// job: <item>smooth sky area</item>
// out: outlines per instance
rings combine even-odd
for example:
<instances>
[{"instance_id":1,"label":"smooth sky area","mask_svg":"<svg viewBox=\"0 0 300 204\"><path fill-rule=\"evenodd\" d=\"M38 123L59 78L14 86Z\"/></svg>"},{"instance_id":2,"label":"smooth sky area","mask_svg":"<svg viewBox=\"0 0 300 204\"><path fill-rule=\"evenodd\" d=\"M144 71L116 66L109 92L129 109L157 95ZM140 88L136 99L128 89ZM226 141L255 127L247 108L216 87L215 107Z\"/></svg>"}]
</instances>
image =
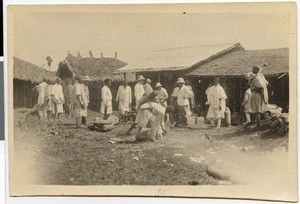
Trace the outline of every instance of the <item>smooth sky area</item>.
<instances>
[{"instance_id":1,"label":"smooth sky area","mask_svg":"<svg viewBox=\"0 0 300 204\"><path fill-rule=\"evenodd\" d=\"M90 49L95 57L99 57L102 51L105 57L113 57L116 50L119 59L128 63L133 63L135 60L147 55L153 50L185 46L195 46L203 44L233 43L240 42L245 49L260 49L289 47L289 22L288 15L284 13L262 14L253 14L239 13L226 14L200 13L184 14L180 13L166 14L156 13L148 14L134 13L130 14L102 13L54 13L17 13L14 17L14 56L41 66L46 63L46 57L50 55L53 60L52 71L56 70L59 62L65 58L68 50L75 55L79 50L82 56L87 56Z\"/></svg>"}]
</instances>

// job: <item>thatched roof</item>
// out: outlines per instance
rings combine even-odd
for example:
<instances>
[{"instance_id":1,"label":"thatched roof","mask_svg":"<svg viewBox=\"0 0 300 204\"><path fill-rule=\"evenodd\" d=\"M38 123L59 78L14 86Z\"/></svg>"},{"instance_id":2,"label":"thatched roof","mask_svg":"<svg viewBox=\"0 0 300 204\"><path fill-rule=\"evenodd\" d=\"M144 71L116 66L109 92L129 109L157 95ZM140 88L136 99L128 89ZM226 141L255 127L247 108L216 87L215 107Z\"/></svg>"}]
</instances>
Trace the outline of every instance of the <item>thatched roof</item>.
<instances>
[{"instance_id":1,"label":"thatched roof","mask_svg":"<svg viewBox=\"0 0 300 204\"><path fill-rule=\"evenodd\" d=\"M116 58L117 57L112 58L100 57L101 58L87 57L79 57L81 56L76 57L69 53L66 59L62 61L59 65L56 75L62 78L67 75L73 74L80 75L86 75L90 76L91 80L94 81L104 80L106 78L111 78L112 80L116 80L118 81L123 79L123 75L121 74L114 74L114 72L118 69L128 64L124 62Z\"/></svg>"},{"instance_id":2,"label":"thatched roof","mask_svg":"<svg viewBox=\"0 0 300 204\"><path fill-rule=\"evenodd\" d=\"M218 44L206 45L195 46L177 47L168 49L164 49L153 51L150 55L145 58L137 60L136 62L128 65L122 68L118 69L117 73L140 72L154 71L158 72L163 71L172 71L185 70L202 63L205 61L228 52L235 50L244 50L239 43L226 43L222 44Z\"/></svg>"},{"instance_id":3,"label":"thatched roof","mask_svg":"<svg viewBox=\"0 0 300 204\"><path fill-rule=\"evenodd\" d=\"M14 79L17 79L26 81L30 81L34 83L38 83L43 81L43 78L50 78L55 77L55 76L54 72L51 72L44 69L34 64L20 59L16 57L13 57L13 71Z\"/></svg>"},{"instance_id":4,"label":"thatched roof","mask_svg":"<svg viewBox=\"0 0 300 204\"><path fill-rule=\"evenodd\" d=\"M288 48L281 48L277 49L267 49L257 50L237 51L224 55L201 66L190 72L186 75L193 76L244 76L250 71L251 71L253 66L258 65L263 68L263 74L267 76L281 74L289 72L289 52Z\"/></svg>"}]
</instances>

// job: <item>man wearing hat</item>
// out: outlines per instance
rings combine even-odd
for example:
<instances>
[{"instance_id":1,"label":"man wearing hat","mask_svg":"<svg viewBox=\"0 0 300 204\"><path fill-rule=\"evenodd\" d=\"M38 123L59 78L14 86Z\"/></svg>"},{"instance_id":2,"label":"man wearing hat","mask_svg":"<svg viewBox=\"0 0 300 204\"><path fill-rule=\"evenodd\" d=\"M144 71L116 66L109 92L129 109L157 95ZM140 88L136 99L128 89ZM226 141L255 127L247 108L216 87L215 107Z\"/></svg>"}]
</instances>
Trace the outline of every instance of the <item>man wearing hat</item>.
<instances>
[{"instance_id":1,"label":"man wearing hat","mask_svg":"<svg viewBox=\"0 0 300 204\"><path fill-rule=\"evenodd\" d=\"M144 86L145 94L149 95L149 94L153 92L153 88L151 86L151 82L152 82L148 77L145 81L144 85L142 86Z\"/></svg>"},{"instance_id":2,"label":"man wearing hat","mask_svg":"<svg viewBox=\"0 0 300 204\"><path fill-rule=\"evenodd\" d=\"M187 109L189 105L189 99L191 98L192 94L190 90L185 84L185 82L183 78L178 78L176 84L178 84L179 88L177 99L178 109L178 126L181 127L186 127L187 125Z\"/></svg>"},{"instance_id":3,"label":"man wearing hat","mask_svg":"<svg viewBox=\"0 0 300 204\"><path fill-rule=\"evenodd\" d=\"M137 78L136 82L137 80L137 82L134 88L134 93L136 105L138 105L139 104L139 100L142 98L145 93L145 92L144 88L143 83L145 79L142 75L139 75Z\"/></svg>"},{"instance_id":4,"label":"man wearing hat","mask_svg":"<svg viewBox=\"0 0 300 204\"><path fill-rule=\"evenodd\" d=\"M83 76L82 81L83 82L82 85L84 89L84 92L86 96L87 101L86 102L86 108L88 108L88 104L90 103L89 93L89 89L88 86L90 82L91 81L89 76ZM83 116L82 118L82 122L81 124L85 125L87 124L86 117L87 116Z\"/></svg>"},{"instance_id":5,"label":"man wearing hat","mask_svg":"<svg viewBox=\"0 0 300 204\"><path fill-rule=\"evenodd\" d=\"M168 94L165 88L163 88L162 84L158 82L157 84L156 82L155 90L159 91L158 92L158 98L160 103L163 107L167 107L167 101L166 101L168 98Z\"/></svg>"}]
</instances>

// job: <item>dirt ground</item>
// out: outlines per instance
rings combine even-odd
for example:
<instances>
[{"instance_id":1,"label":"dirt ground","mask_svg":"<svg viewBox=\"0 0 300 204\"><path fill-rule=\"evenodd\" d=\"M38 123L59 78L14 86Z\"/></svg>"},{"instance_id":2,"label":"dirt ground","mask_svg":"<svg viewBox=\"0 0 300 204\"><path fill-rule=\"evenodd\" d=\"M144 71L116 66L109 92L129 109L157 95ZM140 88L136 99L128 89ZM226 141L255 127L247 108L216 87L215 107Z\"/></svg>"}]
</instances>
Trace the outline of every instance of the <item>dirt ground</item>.
<instances>
[{"instance_id":1,"label":"dirt ground","mask_svg":"<svg viewBox=\"0 0 300 204\"><path fill-rule=\"evenodd\" d=\"M79 129L75 129L75 119L67 119L63 116L60 122L49 122L45 119L39 120L34 117L30 117L26 120L22 119L27 109L15 109L14 114L14 147L15 175L16 182L21 183L65 185L220 185L243 184L261 184L273 182L284 183L284 175L287 169L287 151L288 137L275 138L271 136L261 137L266 132L251 130L241 130L241 126L214 129L201 125L194 125L191 129L185 130L170 129L168 133L163 139L152 142L136 142L134 134L129 136L118 136L130 127L130 122L125 125L120 125L110 132L104 133L90 131L85 125ZM88 122L100 114L94 112L89 112Z\"/></svg>"}]
</instances>

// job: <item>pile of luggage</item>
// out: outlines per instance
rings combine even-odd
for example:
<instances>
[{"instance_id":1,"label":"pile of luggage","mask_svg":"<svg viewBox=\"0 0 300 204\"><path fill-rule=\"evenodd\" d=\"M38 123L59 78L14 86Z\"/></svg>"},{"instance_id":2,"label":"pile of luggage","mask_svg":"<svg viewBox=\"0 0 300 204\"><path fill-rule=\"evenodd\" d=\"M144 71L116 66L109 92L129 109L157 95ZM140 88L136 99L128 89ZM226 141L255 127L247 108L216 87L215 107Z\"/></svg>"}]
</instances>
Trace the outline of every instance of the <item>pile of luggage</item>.
<instances>
[{"instance_id":1,"label":"pile of luggage","mask_svg":"<svg viewBox=\"0 0 300 204\"><path fill-rule=\"evenodd\" d=\"M269 126L271 131L278 134L280 136L284 136L288 133L289 129L289 118L287 113L283 113L285 114L275 115L274 114L271 118Z\"/></svg>"},{"instance_id":2,"label":"pile of luggage","mask_svg":"<svg viewBox=\"0 0 300 204\"><path fill-rule=\"evenodd\" d=\"M88 125L88 128L92 131L104 132L108 132L114 129L117 124L119 124L119 118L116 116L112 115L111 114L107 120L99 118L99 117L94 118L92 123Z\"/></svg>"}]
</instances>

